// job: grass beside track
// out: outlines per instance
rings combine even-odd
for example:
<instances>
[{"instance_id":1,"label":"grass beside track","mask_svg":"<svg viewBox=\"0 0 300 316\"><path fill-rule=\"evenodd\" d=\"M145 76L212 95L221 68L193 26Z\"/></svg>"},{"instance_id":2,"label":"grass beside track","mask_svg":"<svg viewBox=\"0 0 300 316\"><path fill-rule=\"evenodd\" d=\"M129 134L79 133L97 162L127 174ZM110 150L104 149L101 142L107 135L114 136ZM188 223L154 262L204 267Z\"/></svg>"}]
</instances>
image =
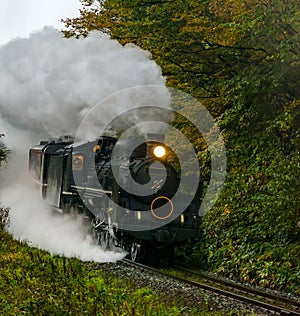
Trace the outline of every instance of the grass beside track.
<instances>
[{"instance_id":1,"label":"grass beside track","mask_svg":"<svg viewBox=\"0 0 300 316\"><path fill-rule=\"evenodd\" d=\"M75 258L68 259L60 256L52 256L47 252L29 246L25 243L14 240L4 229L5 216L3 216L3 209L0 209L0 246L0 315L7 315L119 315L215 315L222 315L222 313L186 309L177 302L162 303L159 297L149 288L136 289L133 285L105 275L98 271L93 271L89 269L79 260Z\"/></svg>"}]
</instances>

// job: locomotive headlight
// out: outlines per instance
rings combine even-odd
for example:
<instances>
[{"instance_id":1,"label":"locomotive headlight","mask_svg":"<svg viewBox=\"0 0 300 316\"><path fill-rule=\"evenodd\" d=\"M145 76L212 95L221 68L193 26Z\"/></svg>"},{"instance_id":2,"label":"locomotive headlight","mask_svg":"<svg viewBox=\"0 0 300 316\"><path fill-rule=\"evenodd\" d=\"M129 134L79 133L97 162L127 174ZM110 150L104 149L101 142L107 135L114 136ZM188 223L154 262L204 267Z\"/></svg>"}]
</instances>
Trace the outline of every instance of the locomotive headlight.
<instances>
[{"instance_id":1,"label":"locomotive headlight","mask_svg":"<svg viewBox=\"0 0 300 316\"><path fill-rule=\"evenodd\" d=\"M155 157L160 158L164 157L166 154L166 149L164 147L159 145L160 146L155 146L153 149L153 153Z\"/></svg>"}]
</instances>

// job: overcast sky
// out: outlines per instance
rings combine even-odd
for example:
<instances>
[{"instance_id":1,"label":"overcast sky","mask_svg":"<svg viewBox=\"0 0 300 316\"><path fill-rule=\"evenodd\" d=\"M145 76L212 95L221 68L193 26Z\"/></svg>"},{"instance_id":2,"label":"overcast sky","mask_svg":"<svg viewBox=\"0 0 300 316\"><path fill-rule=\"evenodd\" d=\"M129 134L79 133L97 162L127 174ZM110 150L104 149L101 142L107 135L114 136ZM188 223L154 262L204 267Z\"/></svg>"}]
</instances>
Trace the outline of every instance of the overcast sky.
<instances>
[{"instance_id":1,"label":"overcast sky","mask_svg":"<svg viewBox=\"0 0 300 316\"><path fill-rule=\"evenodd\" d=\"M0 0L0 46L6 43L10 40L19 37L28 37L31 32L41 29L46 25L51 25L57 28L62 28L63 24L59 22L61 18L72 17L79 16L79 8L81 8L81 4L79 0L14 0L16 1L8 0Z\"/></svg>"}]
</instances>

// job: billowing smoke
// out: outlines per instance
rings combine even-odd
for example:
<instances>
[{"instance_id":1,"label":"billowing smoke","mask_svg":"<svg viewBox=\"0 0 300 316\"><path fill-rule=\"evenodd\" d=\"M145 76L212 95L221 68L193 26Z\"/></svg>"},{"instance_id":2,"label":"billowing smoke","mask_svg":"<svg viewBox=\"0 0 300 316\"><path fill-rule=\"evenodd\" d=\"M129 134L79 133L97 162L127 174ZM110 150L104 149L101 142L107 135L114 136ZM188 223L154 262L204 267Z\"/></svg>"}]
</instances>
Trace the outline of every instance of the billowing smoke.
<instances>
[{"instance_id":1,"label":"billowing smoke","mask_svg":"<svg viewBox=\"0 0 300 316\"><path fill-rule=\"evenodd\" d=\"M100 250L88 241L80 220L64 216L59 217L52 214L45 203L41 201L29 183L27 168L28 149L42 139L65 134L75 134L81 122L87 113L98 104L103 107L103 113L110 111L113 117L138 105L143 97L143 93L137 95L131 94L126 99L126 93L122 93L122 100L117 104L106 103L101 104L102 100L121 90L144 85L155 85L164 86L165 81L158 66L150 58L150 54L133 45L122 46L117 42L100 33L94 33L84 39L65 39L54 29L48 27L34 34L29 39L17 39L0 48L0 133L4 133L6 142L13 152L6 170L1 170L0 176L1 190L0 202L11 208L11 230L15 237L28 240L33 244L55 253L79 257L86 260L108 261L120 258L120 254L109 255ZM146 98L146 103L168 106L168 94L160 91L156 96L151 92L151 101ZM108 122L104 118L101 122L101 114L96 122L102 130Z\"/></svg>"},{"instance_id":2,"label":"billowing smoke","mask_svg":"<svg viewBox=\"0 0 300 316\"><path fill-rule=\"evenodd\" d=\"M88 110L112 94L126 88L143 85L164 85L164 81L159 68L150 58L148 53L132 45L122 46L117 42L100 33L94 33L84 39L64 39L53 28L46 28L41 32L35 33L28 39L15 40L0 49L0 112L3 119L15 128L47 136L54 136L65 133L74 133Z\"/></svg>"}]
</instances>

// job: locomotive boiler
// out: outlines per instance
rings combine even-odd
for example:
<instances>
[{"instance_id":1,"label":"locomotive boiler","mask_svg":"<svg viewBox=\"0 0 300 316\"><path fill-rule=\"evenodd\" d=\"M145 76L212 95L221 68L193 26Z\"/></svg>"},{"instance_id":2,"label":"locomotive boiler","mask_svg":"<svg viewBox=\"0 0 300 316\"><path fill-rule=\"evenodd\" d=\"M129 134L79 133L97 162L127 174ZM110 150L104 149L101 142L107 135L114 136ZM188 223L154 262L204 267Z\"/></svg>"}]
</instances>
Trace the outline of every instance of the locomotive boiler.
<instances>
[{"instance_id":1,"label":"locomotive boiler","mask_svg":"<svg viewBox=\"0 0 300 316\"><path fill-rule=\"evenodd\" d=\"M72 137L66 136L53 140L41 141L39 145L33 146L29 152L29 169L41 192L42 196L48 200L53 209L62 213L81 213L90 220L92 238L104 249L112 249L119 247L125 250L132 261L139 261L146 257L165 256L172 260L174 253L174 248L190 238L200 238L200 218L198 212L200 207L202 191L202 183L198 184L197 194L190 200L186 193L179 192L180 182L180 170L167 160L172 150L164 142L163 135L149 134L145 137L133 137L125 139L118 139L114 137L102 136L93 141L75 143Z\"/></svg>"}]
</instances>

